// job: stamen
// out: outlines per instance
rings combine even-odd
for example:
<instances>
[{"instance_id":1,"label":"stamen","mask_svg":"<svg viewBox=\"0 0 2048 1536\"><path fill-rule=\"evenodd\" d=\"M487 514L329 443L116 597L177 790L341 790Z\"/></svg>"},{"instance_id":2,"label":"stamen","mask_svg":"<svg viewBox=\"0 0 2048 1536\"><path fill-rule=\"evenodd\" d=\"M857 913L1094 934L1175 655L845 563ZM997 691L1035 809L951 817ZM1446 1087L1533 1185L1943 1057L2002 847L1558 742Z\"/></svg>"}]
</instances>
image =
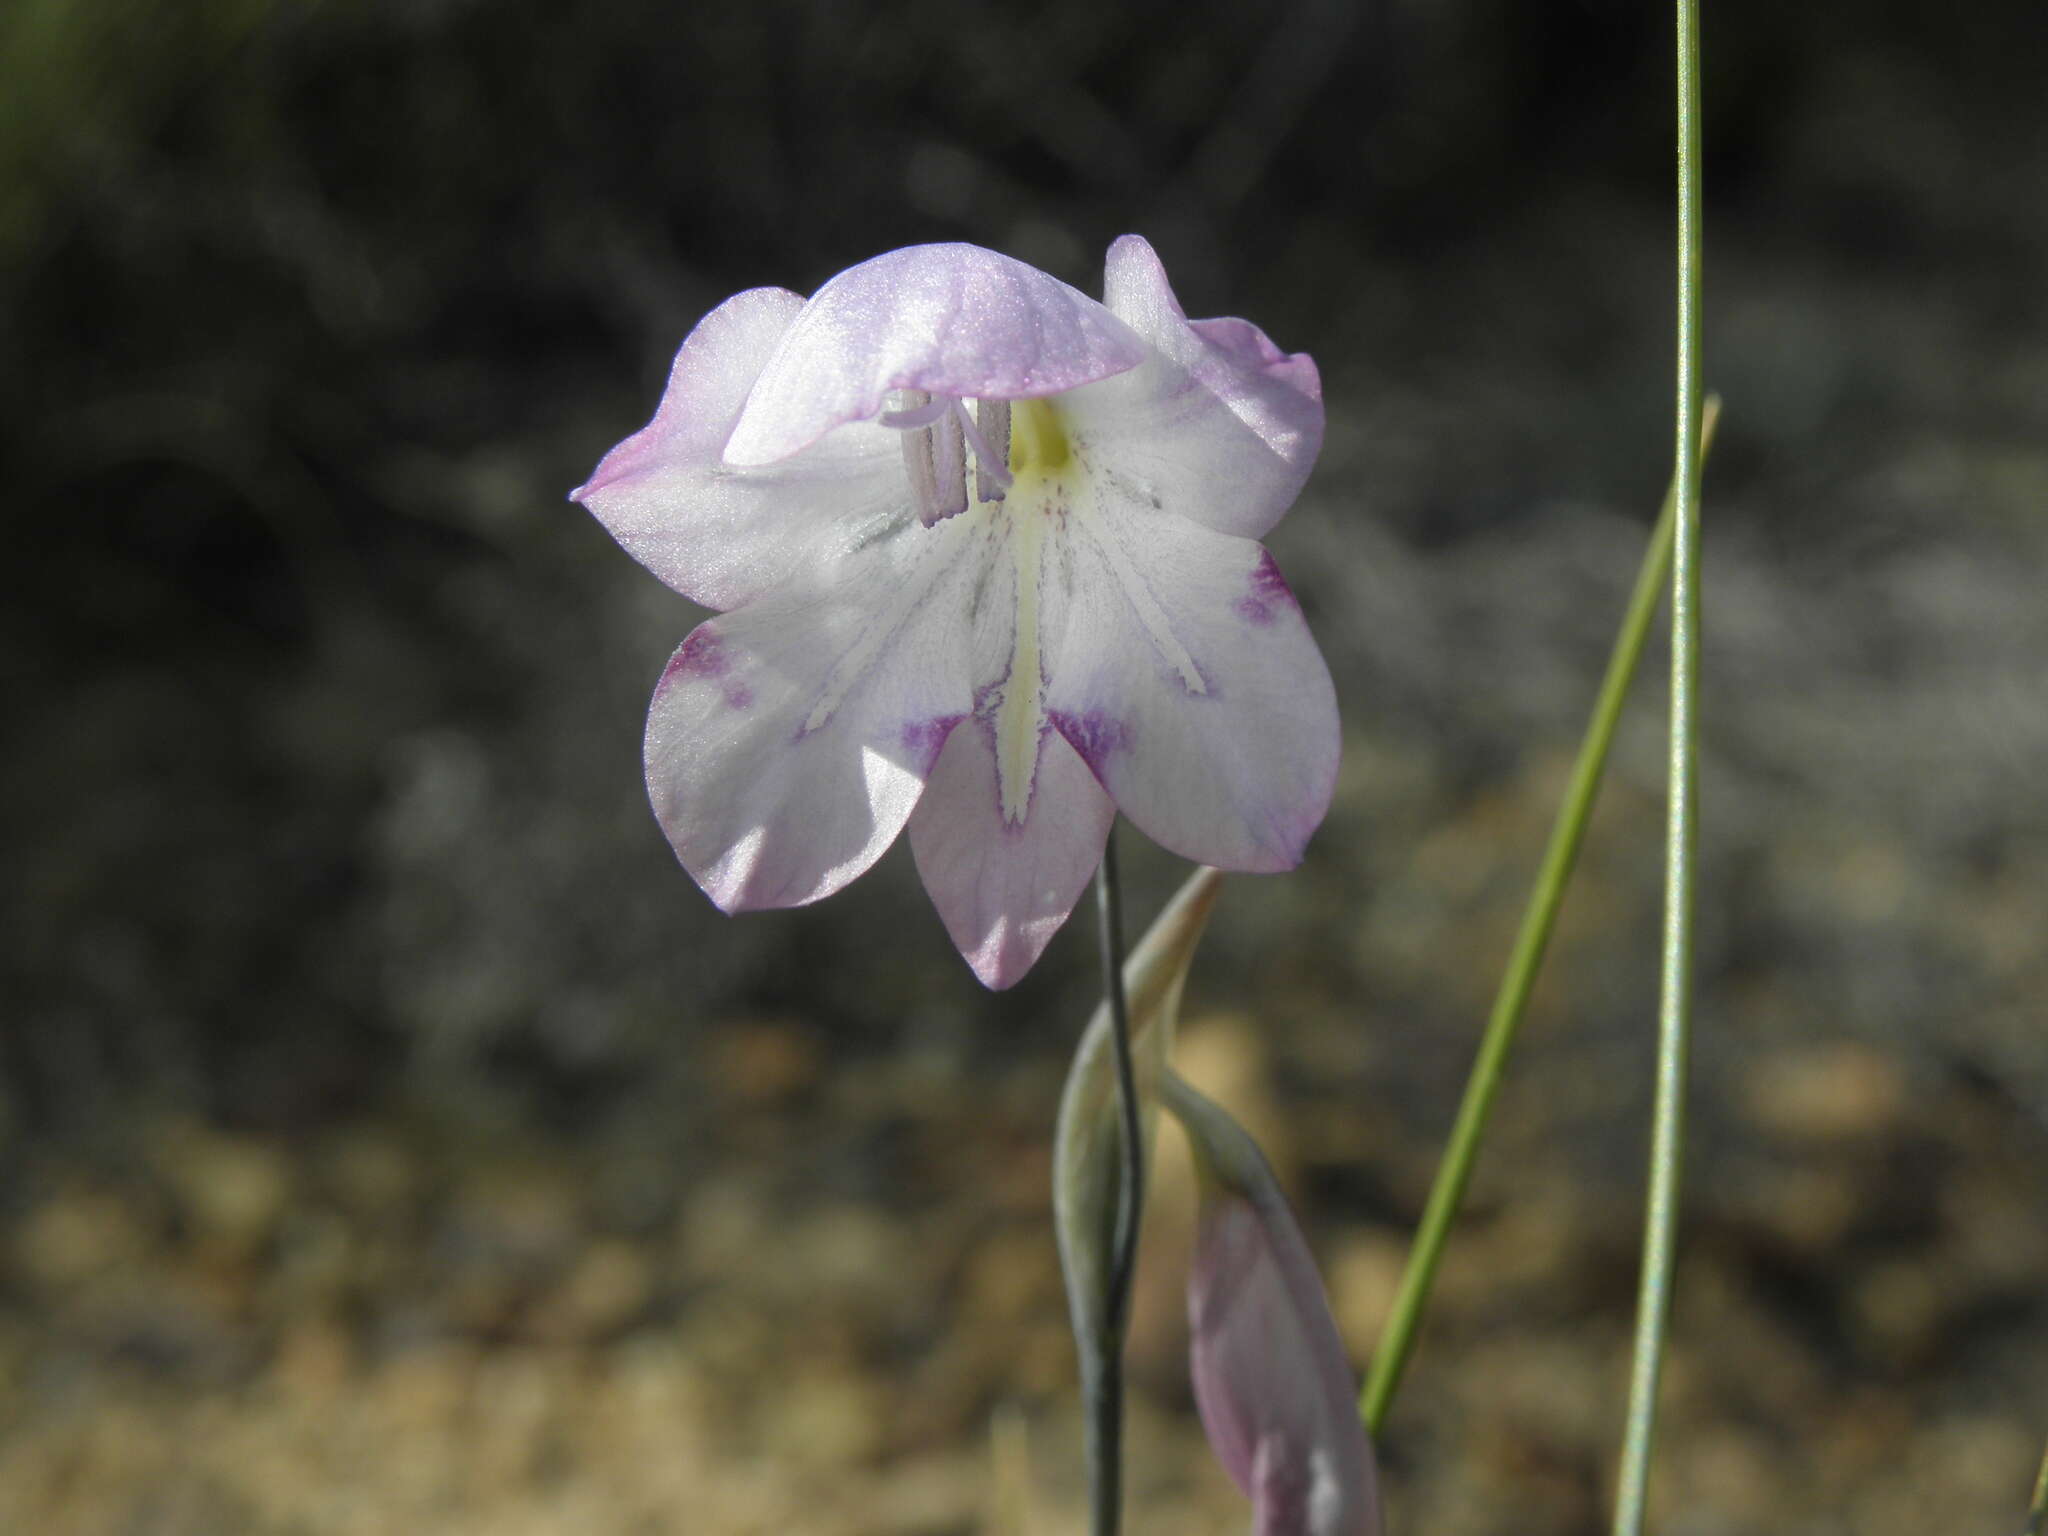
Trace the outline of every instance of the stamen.
<instances>
[{"instance_id":1,"label":"stamen","mask_svg":"<svg viewBox=\"0 0 2048 1536\"><path fill-rule=\"evenodd\" d=\"M932 442L932 457L935 473L935 514L926 519L928 525L966 511L969 503L962 424L965 417L956 402L950 402L953 406L926 431Z\"/></svg>"},{"instance_id":2,"label":"stamen","mask_svg":"<svg viewBox=\"0 0 2048 1536\"><path fill-rule=\"evenodd\" d=\"M968 500L963 427L971 429L957 400L950 397L933 398L923 391L903 389L904 408L880 414L878 424L903 431L903 455L913 499L921 522L928 527L967 510Z\"/></svg>"},{"instance_id":3,"label":"stamen","mask_svg":"<svg viewBox=\"0 0 2048 1536\"><path fill-rule=\"evenodd\" d=\"M962 412L962 426L976 459L976 498L983 502L1001 501L1013 480L1008 464L1010 440L1010 406L1007 400L977 400L973 418Z\"/></svg>"},{"instance_id":4,"label":"stamen","mask_svg":"<svg viewBox=\"0 0 2048 1536\"><path fill-rule=\"evenodd\" d=\"M901 441L904 461L913 501L922 523L928 526L939 520L936 514L937 500L936 467L934 460L932 434L928 428L921 430L906 429ZM891 414L913 415L930 399L920 391L904 391L912 404L904 412ZM941 411L945 409L947 403L941 403Z\"/></svg>"}]
</instances>

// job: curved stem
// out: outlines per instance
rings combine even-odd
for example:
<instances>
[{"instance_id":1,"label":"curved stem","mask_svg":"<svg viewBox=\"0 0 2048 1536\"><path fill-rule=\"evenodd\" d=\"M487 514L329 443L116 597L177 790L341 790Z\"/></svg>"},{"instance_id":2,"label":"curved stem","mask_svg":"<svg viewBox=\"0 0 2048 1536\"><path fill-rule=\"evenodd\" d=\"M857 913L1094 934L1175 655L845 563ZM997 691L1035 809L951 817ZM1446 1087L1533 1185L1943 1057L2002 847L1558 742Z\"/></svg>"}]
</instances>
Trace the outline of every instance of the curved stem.
<instances>
[{"instance_id":1,"label":"curved stem","mask_svg":"<svg viewBox=\"0 0 2048 1536\"><path fill-rule=\"evenodd\" d=\"M2048 1531L2048 1451L2044 1455L2035 1483L2027 1523L2022 1536L2044 1536Z\"/></svg>"},{"instance_id":2,"label":"curved stem","mask_svg":"<svg viewBox=\"0 0 2048 1536\"><path fill-rule=\"evenodd\" d=\"M1100 945L1103 957L1105 998L1109 1007L1118 1087L1123 1146L1120 1200L1111 1274L1108 1316L1111 1330L1121 1337L1127 1320L1143 1197L1142 1132L1124 982L1121 887L1113 827L1104 849L1097 880Z\"/></svg>"},{"instance_id":3,"label":"curved stem","mask_svg":"<svg viewBox=\"0 0 2048 1536\"><path fill-rule=\"evenodd\" d=\"M1481 1140L1597 798L1614 733L1670 570L1678 483L1674 476L1646 551L1502 978L1446 1150L1432 1186L1392 1311L1384 1326L1361 1397L1361 1413L1370 1432L1378 1435L1413 1350L1442 1253L1471 1175ZM1710 447L1719 412L1716 398L1707 402L1699 441L1702 459Z\"/></svg>"},{"instance_id":4,"label":"curved stem","mask_svg":"<svg viewBox=\"0 0 2048 1536\"><path fill-rule=\"evenodd\" d=\"M1124 974L1121 885L1112 826L1097 875L1098 923L1105 1000L1109 1010L1119 1097L1121 1136L1121 1183L1105 1313L1106 1346L1089 1386L1089 1455L1091 1475L1091 1528L1096 1536L1113 1536L1120 1524L1121 1485L1122 1355L1141 1218L1144 1182L1140 1107L1131 1044Z\"/></svg>"},{"instance_id":5,"label":"curved stem","mask_svg":"<svg viewBox=\"0 0 2048 1536\"><path fill-rule=\"evenodd\" d=\"M1699 22L1697 0L1676 0L1678 247L1676 445L1678 487L1673 574L1670 758L1667 817L1665 916L1660 983L1658 1050L1643 1255L1631 1388L1613 1530L1616 1536L1638 1536L1642 1532L1665 1337L1669 1326L1683 1152L1685 1095L1690 1026L1694 850L1696 845L1697 683L1699 664L1699 393L1699 296L1702 255Z\"/></svg>"}]
</instances>

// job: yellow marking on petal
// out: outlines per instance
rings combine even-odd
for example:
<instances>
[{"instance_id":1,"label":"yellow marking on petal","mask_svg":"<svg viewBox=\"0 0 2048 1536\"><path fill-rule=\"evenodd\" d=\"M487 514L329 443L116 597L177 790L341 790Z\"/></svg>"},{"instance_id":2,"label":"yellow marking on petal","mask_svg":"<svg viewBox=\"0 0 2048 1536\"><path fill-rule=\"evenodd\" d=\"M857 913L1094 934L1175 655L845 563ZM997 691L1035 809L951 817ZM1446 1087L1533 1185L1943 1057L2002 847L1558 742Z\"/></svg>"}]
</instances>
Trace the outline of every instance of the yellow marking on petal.
<instances>
[{"instance_id":1,"label":"yellow marking on petal","mask_svg":"<svg viewBox=\"0 0 2048 1536\"><path fill-rule=\"evenodd\" d=\"M1044 670L1041 612L1041 590L1048 542L1070 497L1066 473L1075 463L1072 445L1060 409L1046 398L1012 401L1009 420L1009 464L1013 480L1001 513L1016 590L1011 659L990 720L994 728L999 801L1004 820L1015 826L1024 820L1030 808L1041 740L1047 724L1043 706Z\"/></svg>"},{"instance_id":2,"label":"yellow marking on petal","mask_svg":"<svg viewBox=\"0 0 2048 1536\"><path fill-rule=\"evenodd\" d=\"M1051 519L1035 509L1026 512L1013 497L1007 535L1016 586L1012 657L993 718L999 799L1004 820L1015 826L1025 819L1032 797L1040 740L1045 724L1042 702L1043 673L1040 625L1040 589L1043 567L1043 552Z\"/></svg>"},{"instance_id":3,"label":"yellow marking on petal","mask_svg":"<svg viewBox=\"0 0 2048 1536\"><path fill-rule=\"evenodd\" d=\"M1021 478L1029 474L1052 475L1065 468L1072 457L1071 444L1059 409L1048 399L1023 399L1012 403L1009 467L1013 475Z\"/></svg>"}]
</instances>

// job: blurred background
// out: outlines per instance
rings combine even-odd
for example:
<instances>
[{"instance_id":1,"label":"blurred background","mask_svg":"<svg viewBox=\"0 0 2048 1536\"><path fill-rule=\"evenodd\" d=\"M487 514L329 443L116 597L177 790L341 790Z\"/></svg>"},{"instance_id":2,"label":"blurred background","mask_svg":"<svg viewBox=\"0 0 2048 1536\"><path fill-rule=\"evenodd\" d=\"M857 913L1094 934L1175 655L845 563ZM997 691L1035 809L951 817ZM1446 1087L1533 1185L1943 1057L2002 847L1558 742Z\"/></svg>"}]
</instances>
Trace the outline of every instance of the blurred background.
<instances>
[{"instance_id":1,"label":"blurred background","mask_svg":"<svg viewBox=\"0 0 2048 1536\"><path fill-rule=\"evenodd\" d=\"M1147 233L1193 314L1244 314L1323 365L1330 436L1309 493L1272 538L1337 673L1348 744L1339 801L1298 874L1228 884L1190 989L1182 1063L1258 1128L1300 1203L1355 1357L1375 1339L1669 464L1673 294L1669 16L1617 0L1274 0L541 5L475 0L8 0L0 24L0 668L0 1013L0 1530L46 1533L1062 1533L1080 1530L1079 1427L1048 1209L1048 1137L1095 962L1078 927L1014 993L986 995L952 953L900 847L849 894L804 912L721 919L675 864L643 802L638 753L646 694L696 613L622 555L564 492L652 410L671 353L700 313L743 286L799 288L901 243L973 239L1097 291L1107 241ZM2048 601L2048 120L2038 90L2048 30L2031 2L1817 4L1707 8L1707 374L1728 405L1707 483L1705 774L1695 1135L1657 1502L1671 1534L2013 1531L2048 1427ZM1605 1529L1633 1300L1658 927L1664 657L1652 654L1383 1459L1394 1531L1555 1536ZM1238 1532L1249 1517L1199 1440L1179 1336L1187 1192L1165 1148L1133 1344L1132 1531ZM1127 835L1135 929L1181 872Z\"/></svg>"}]
</instances>

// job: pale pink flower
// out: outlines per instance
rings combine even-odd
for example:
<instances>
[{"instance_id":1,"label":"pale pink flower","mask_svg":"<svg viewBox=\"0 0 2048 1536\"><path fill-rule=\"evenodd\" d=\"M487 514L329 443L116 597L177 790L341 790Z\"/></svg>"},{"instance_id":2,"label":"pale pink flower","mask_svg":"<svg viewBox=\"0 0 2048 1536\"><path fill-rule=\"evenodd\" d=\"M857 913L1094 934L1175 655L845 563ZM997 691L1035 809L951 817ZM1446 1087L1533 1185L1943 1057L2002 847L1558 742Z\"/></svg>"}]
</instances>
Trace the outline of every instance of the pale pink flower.
<instances>
[{"instance_id":1,"label":"pale pink flower","mask_svg":"<svg viewBox=\"0 0 2048 1536\"><path fill-rule=\"evenodd\" d=\"M1253 1536L1377 1536L1381 1529L1374 1454L1359 1415L1350 1367L1305 1239L1265 1159L1251 1138L1221 1108L1169 1073L1162 1082L1163 1101L1187 1131L1201 1181L1201 1206L1188 1292L1193 1386L1210 1445L1232 1479L1254 1504Z\"/></svg>"},{"instance_id":2,"label":"pale pink flower","mask_svg":"<svg viewBox=\"0 0 2048 1536\"><path fill-rule=\"evenodd\" d=\"M744 291L708 314L682 346L654 421L614 449L575 495L656 576L719 613L684 640L655 691L644 751L656 815L690 874L725 911L804 904L830 894L868 868L908 824L915 861L953 940L985 984L1003 988L1028 971L1086 886L1116 809L1172 852L1230 870L1291 869L1330 802L1339 746L1332 683L1286 583L1257 541L1293 502L1319 449L1324 419L1316 367L1240 319L1186 320L1148 243L1127 235L1110 248L1103 303L1012 259L964 243L903 248L839 273L808 301L779 288Z\"/></svg>"}]
</instances>

